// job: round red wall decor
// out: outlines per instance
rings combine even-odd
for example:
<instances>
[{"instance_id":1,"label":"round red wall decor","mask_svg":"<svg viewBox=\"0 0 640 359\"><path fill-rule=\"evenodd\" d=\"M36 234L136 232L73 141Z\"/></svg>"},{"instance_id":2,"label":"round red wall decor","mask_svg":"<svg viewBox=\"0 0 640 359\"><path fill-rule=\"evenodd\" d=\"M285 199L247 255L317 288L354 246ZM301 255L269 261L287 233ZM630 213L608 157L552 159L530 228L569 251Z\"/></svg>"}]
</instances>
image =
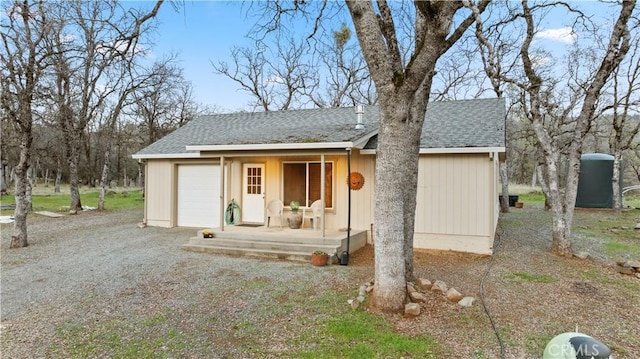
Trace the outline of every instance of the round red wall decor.
<instances>
[{"instance_id":1,"label":"round red wall decor","mask_svg":"<svg viewBox=\"0 0 640 359\"><path fill-rule=\"evenodd\" d=\"M357 172L351 172L348 179L348 182L350 189L354 190L358 190L362 188L365 182L364 176L361 173Z\"/></svg>"}]
</instances>

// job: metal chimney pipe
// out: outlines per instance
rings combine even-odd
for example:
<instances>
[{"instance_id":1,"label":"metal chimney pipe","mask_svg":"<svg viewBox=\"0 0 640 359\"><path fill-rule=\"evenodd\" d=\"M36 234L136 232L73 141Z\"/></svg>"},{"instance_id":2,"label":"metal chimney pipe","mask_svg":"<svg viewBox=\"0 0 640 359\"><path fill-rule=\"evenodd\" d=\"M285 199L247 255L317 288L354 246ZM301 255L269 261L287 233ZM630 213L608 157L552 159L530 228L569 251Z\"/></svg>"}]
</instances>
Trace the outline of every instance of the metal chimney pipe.
<instances>
[{"instance_id":1,"label":"metal chimney pipe","mask_svg":"<svg viewBox=\"0 0 640 359\"><path fill-rule=\"evenodd\" d=\"M364 106L362 105L356 105L355 110L355 112L357 116L357 123L355 127L355 129L360 130L366 129L365 128L363 121L364 109Z\"/></svg>"}]
</instances>

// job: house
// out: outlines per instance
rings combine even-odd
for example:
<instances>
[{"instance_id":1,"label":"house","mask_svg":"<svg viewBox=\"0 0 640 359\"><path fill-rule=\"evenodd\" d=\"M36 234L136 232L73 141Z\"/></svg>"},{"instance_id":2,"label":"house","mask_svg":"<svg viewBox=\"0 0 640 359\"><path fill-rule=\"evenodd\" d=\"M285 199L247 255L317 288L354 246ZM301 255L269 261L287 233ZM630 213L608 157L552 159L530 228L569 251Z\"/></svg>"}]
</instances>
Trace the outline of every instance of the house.
<instances>
[{"instance_id":1,"label":"house","mask_svg":"<svg viewBox=\"0 0 640 359\"><path fill-rule=\"evenodd\" d=\"M329 108L250 113L246 112L202 116L138 152L132 157L145 163L145 197L144 221L148 226L171 227L177 226L225 229L225 207L233 199L240 207L240 222L261 225L265 224L265 205L272 199L283 200L287 212L290 201L297 200L305 208L324 195L325 205L324 217L320 224L323 229L347 228L349 202L348 169L363 176L364 183L360 189L351 191L351 229L366 230L371 243L374 207L374 177L379 116L377 106L358 106L346 108ZM491 254L499 212L498 195L498 166L505 153L505 105L503 99L475 99L429 103L420 145L419 172L414 247ZM360 116L355 113L357 109L363 110Z\"/></svg>"}]
</instances>

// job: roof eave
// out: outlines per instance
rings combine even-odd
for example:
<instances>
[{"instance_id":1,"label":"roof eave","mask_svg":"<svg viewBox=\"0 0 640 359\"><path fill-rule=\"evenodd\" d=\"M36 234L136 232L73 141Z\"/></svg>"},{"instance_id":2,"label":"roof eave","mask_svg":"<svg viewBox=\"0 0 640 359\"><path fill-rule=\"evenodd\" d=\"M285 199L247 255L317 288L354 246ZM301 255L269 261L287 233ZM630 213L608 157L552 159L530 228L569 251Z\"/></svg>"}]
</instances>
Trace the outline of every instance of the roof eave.
<instances>
[{"instance_id":1,"label":"roof eave","mask_svg":"<svg viewBox=\"0 0 640 359\"><path fill-rule=\"evenodd\" d=\"M506 147L458 147L456 148L421 148L419 152L421 154L439 154L468 153L495 153L506 152Z\"/></svg>"},{"instance_id":2,"label":"roof eave","mask_svg":"<svg viewBox=\"0 0 640 359\"><path fill-rule=\"evenodd\" d=\"M353 147L360 149L363 149L372 137L378 134L378 128L367 133L358 139L354 141L353 142Z\"/></svg>"},{"instance_id":3,"label":"roof eave","mask_svg":"<svg viewBox=\"0 0 640 359\"><path fill-rule=\"evenodd\" d=\"M226 145L187 145L185 150L192 151L217 151L221 152L224 151L234 151L241 150L245 151L250 150L294 150L317 149L338 149L355 147L353 142L314 142L312 143L285 143L263 144L248 144Z\"/></svg>"},{"instance_id":4,"label":"roof eave","mask_svg":"<svg viewBox=\"0 0 640 359\"><path fill-rule=\"evenodd\" d=\"M506 147L461 147L459 148L422 148L419 150L419 154L444 154L483 153L499 153L506 152ZM359 153L364 154L372 155L376 154L376 149L364 149Z\"/></svg>"},{"instance_id":5,"label":"roof eave","mask_svg":"<svg viewBox=\"0 0 640 359\"><path fill-rule=\"evenodd\" d=\"M198 158L200 157L200 153L194 152L196 153L183 153L161 154L133 154L132 157L134 159L153 159L176 158Z\"/></svg>"}]
</instances>

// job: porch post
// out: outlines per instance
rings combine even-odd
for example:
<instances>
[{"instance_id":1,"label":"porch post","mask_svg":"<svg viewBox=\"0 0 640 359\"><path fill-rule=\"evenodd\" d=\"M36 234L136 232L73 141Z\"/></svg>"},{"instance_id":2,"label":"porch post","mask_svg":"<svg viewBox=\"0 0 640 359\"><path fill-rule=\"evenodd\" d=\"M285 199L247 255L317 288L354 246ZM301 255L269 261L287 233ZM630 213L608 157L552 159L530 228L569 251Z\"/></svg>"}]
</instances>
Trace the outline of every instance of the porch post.
<instances>
[{"instance_id":1,"label":"porch post","mask_svg":"<svg viewBox=\"0 0 640 359\"><path fill-rule=\"evenodd\" d=\"M220 225L221 231L224 231L225 217L225 206L224 199L225 177L225 157L221 155L220 160L220 201Z\"/></svg>"},{"instance_id":2,"label":"porch post","mask_svg":"<svg viewBox=\"0 0 640 359\"><path fill-rule=\"evenodd\" d=\"M322 204L321 222L322 224L322 236L324 239L325 235L325 204L326 206L325 199L325 185L326 181L325 176L326 176L325 171L326 173L325 164L325 153L321 154L321 190L320 192Z\"/></svg>"}]
</instances>

